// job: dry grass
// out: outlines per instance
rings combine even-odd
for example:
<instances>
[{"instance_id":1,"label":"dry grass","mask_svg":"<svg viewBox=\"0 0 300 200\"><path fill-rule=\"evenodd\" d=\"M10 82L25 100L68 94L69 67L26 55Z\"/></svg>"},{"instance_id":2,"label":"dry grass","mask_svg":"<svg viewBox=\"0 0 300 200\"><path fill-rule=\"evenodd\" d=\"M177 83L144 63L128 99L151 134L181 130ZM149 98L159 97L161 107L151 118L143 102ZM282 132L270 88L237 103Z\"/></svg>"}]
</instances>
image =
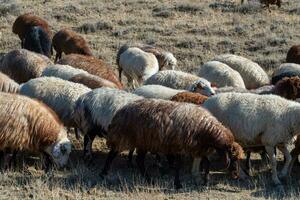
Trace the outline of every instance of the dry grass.
<instances>
[{"instance_id":1,"label":"dry grass","mask_svg":"<svg viewBox=\"0 0 300 200\"><path fill-rule=\"evenodd\" d=\"M239 4L239 0L234 1L216 0L201 0L167 1L153 0L146 1L138 0L66 0L62 1L48 0L0 0L0 53L4 53L14 49L20 48L20 41L11 31L12 24L17 16L22 13L31 12L46 19L55 32L64 27L69 27L81 33L89 42L94 54L116 67L115 60L118 47L128 41L133 41L158 45L174 53L178 60L178 65L181 70L192 71L199 65L222 53L235 53L249 58L257 62L270 73L284 61L289 47L300 42L300 0L285 0L281 8L272 7L272 14L265 10L254 0L247 2L243 5ZM8 198L13 199L27 198L43 199L47 198L80 199L117 199L121 198L130 199L186 199L190 198L231 199L276 198L279 192L271 186L270 175L265 170L258 175L246 181L233 181L223 173L216 173L218 166L214 167L211 186L207 188L194 185L190 176L186 172L184 180L185 188L177 193L172 188L173 177L169 176L155 179L158 185L153 186L145 184L135 169L128 169L124 157L119 158L115 163L112 170L113 174L109 180L100 180L97 175L103 164L106 150L103 141L98 141L95 148L99 151L95 154L97 166L91 169L84 166L79 157L77 152L72 155L73 167L67 172L55 172L53 176L44 175L42 171L29 167L23 172L6 171L0 174L0 199ZM294 170L292 180L286 184L284 197L288 199L299 199L299 167ZM153 168L154 177L159 177ZM82 149L77 146L76 151Z\"/></svg>"}]
</instances>

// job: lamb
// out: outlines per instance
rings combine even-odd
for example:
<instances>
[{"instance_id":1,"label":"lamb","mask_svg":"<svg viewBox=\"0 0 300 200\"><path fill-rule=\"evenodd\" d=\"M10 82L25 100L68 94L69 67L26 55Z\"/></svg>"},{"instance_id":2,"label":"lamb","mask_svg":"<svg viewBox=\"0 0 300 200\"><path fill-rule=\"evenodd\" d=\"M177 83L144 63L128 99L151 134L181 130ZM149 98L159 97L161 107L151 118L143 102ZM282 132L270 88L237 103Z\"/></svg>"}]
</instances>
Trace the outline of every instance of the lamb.
<instances>
[{"instance_id":1,"label":"lamb","mask_svg":"<svg viewBox=\"0 0 300 200\"><path fill-rule=\"evenodd\" d=\"M214 61L218 61L228 65L230 67L240 73L241 77L243 78L245 85L247 89L255 89L262 86L269 84L269 80L268 76L264 70L256 63L246 58L239 56L231 54L223 54L218 56L213 59Z\"/></svg>"},{"instance_id":2,"label":"lamb","mask_svg":"<svg viewBox=\"0 0 300 200\"><path fill-rule=\"evenodd\" d=\"M0 92L0 150L2 151L6 149L13 151L22 151L24 150L44 154L49 161L50 157L58 167L62 167L67 163L69 155L71 151L71 144L69 140L65 129L55 113L48 107L42 103L24 96L16 94L12 94Z\"/></svg>"},{"instance_id":3,"label":"lamb","mask_svg":"<svg viewBox=\"0 0 300 200\"><path fill-rule=\"evenodd\" d=\"M215 82L216 83L218 87L225 87L230 86L234 87L245 88L245 85L243 80L240 74L236 71L231 68L227 65L218 61L210 61L201 66L199 66L198 70L197 75L206 79L211 82Z\"/></svg>"},{"instance_id":4,"label":"lamb","mask_svg":"<svg viewBox=\"0 0 300 200\"><path fill-rule=\"evenodd\" d=\"M159 99L170 100L172 97L181 92L185 92L187 90L179 90L167 87L160 85L144 85L140 87L133 91L134 94L145 97L146 98L155 98Z\"/></svg>"},{"instance_id":5,"label":"lamb","mask_svg":"<svg viewBox=\"0 0 300 200\"><path fill-rule=\"evenodd\" d=\"M262 95L235 93L223 93L210 98L202 106L208 110L220 121L233 132L237 142L241 144L244 147L251 147L264 146L271 161L272 169L272 180L277 185L282 185L277 175L276 162L276 158L274 152L275 147L278 147L279 149L284 155L286 161L280 175L284 178L287 174L289 165L291 161L291 156L287 148L288 143L292 140L295 135L299 133L300 129L299 125L300 121L299 117L300 113L300 104L275 95Z\"/></svg>"},{"instance_id":6,"label":"lamb","mask_svg":"<svg viewBox=\"0 0 300 200\"><path fill-rule=\"evenodd\" d=\"M129 48L124 52L120 55L119 66L118 65L119 75L119 80L121 81L122 70L123 71L128 80L128 84L135 88L140 85L146 80L154 74L158 72L159 70L158 62L156 58L152 53L147 53L138 48L134 47L133 48Z\"/></svg>"},{"instance_id":7,"label":"lamb","mask_svg":"<svg viewBox=\"0 0 300 200\"><path fill-rule=\"evenodd\" d=\"M11 79L6 75L0 72L0 90L1 92L14 93L19 93L19 84L15 82L15 81Z\"/></svg>"},{"instance_id":8,"label":"lamb","mask_svg":"<svg viewBox=\"0 0 300 200\"><path fill-rule=\"evenodd\" d=\"M146 176L148 182L150 178L145 170L144 161L145 156L148 151L153 152L160 153L174 157L175 161L175 179L174 184L177 190L182 187L179 178L179 170L181 163L181 154L190 154L194 157L202 157L206 163L205 172L205 181L207 181L209 172L209 163L207 156L215 149L225 161L225 166L230 168L233 178L238 178L239 162L242 156L242 148L234 140L232 133L227 129L208 112L204 109L192 104L179 103L162 100L148 99L142 99L126 105L116 113L108 129L107 144L110 148L105 165L101 173L102 176L106 176L113 160L119 152L126 150L137 149L137 164L142 174ZM130 122L138 122L142 120L142 123L127 123Z\"/></svg>"},{"instance_id":9,"label":"lamb","mask_svg":"<svg viewBox=\"0 0 300 200\"><path fill-rule=\"evenodd\" d=\"M110 88L99 88L91 91L82 96L77 100L74 112L73 117L77 126L81 131L84 135L84 157L86 161L92 161L92 143L94 139L97 135L100 137L107 137L107 130L110 123L113 117L117 111L127 104L134 101L144 98L121 90Z\"/></svg>"},{"instance_id":10,"label":"lamb","mask_svg":"<svg viewBox=\"0 0 300 200\"><path fill-rule=\"evenodd\" d=\"M293 46L289 49L289 50L287 54L286 61L287 63L291 63L300 64L300 45L295 45Z\"/></svg>"},{"instance_id":11,"label":"lamb","mask_svg":"<svg viewBox=\"0 0 300 200\"><path fill-rule=\"evenodd\" d=\"M289 63L285 63L281 65L280 64L279 68L278 68L273 72L272 77L272 81L271 79L272 84L276 84L276 82L277 82L283 78L286 77L300 76L300 66L299 64Z\"/></svg>"},{"instance_id":12,"label":"lamb","mask_svg":"<svg viewBox=\"0 0 300 200\"><path fill-rule=\"evenodd\" d=\"M38 99L46 104L56 112L66 127L73 127L77 128L74 119L72 118L75 106L76 100L82 95L92 90L83 85L63 80L58 78L52 77L41 77L39 78L33 79L21 85L20 93L27 96ZM79 138L77 131L76 132L76 137Z\"/></svg>"},{"instance_id":13,"label":"lamb","mask_svg":"<svg viewBox=\"0 0 300 200\"><path fill-rule=\"evenodd\" d=\"M186 73L181 71L169 70L165 70L159 72L155 74L145 81L144 85L161 85L175 89L187 90L191 92L197 92L204 95L209 96L214 95L215 93L214 89L212 87L211 83L205 79L192 74Z\"/></svg>"},{"instance_id":14,"label":"lamb","mask_svg":"<svg viewBox=\"0 0 300 200\"><path fill-rule=\"evenodd\" d=\"M41 75L41 76L54 77L60 78L64 80L68 80L75 76L75 75L82 74L87 74L89 73L85 71L80 69L74 68L68 65L64 65L57 64L53 65L50 65L44 69L44 70Z\"/></svg>"},{"instance_id":15,"label":"lamb","mask_svg":"<svg viewBox=\"0 0 300 200\"><path fill-rule=\"evenodd\" d=\"M6 74L18 83L23 83L33 78L36 78L41 76L42 72L49 64L49 63L53 63L45 56L29 51L25 49L22 49L18 50L14 50L8 53L2 58L2 62L0 64L0 71Z\"/></svg>"},{"instance_id":16,"label":"lamb","mask_svg":"<svg viewBox=\"0 0 300 200\"><path fill-rule=\"evenodd\" d=\"M173 101L180 102L192 103L198 105L202 105L208 98L207 96L199 94L200 93L185 92L181 92L179 93L178 93L169 100Z\"/></svg>"},{"instance_id":17,"label":"lamb","mask_svg":"<svg viewBox=\"0 0 300 200\"><path fill-rule=\"evenodd\" d=\"M118 85L110 81L94 75L83 73L79 73L81 74L78 74L69 79L69 81L82 84L88 87L89 88L94 89L104 87L114 88L119 89Z\"/></svg>"},{"instance_id":18,"label":"lamb","mask_svg":"<svg viewBox=\"0 0 300 200\"><path fill-rule=\"evenodd\" d=\"M51 33L50 28L47 22L43 19L39 17L29 13L25 13L27 14L23 14L18 17L17 18L13 24L12 28L12 32L18 35L21 41L21 48L24 48L24 39L26 34L30 28L36 26L40 26L47 34L49 39L50 37L51 39Z\"/></svg>"},{"instance_id":19,"label":"lamb","mask_svg":"<svg viewBox=\"0 0 300 200\"><path fill-rule=\"evenodd\" d=\"M65 56L60 60L59 60L58 64L70 65L70 66L84 70L90 73L91 74L98 76L102 78L110 81L114 83L119 89L123 89L123 86L116 75L112 69L112 67L107 64L103 61L94 57L77 54L70 54Z\"/></svg>"},{"instance_id":20,"label":"lamb","mask_svg":"<svg viewBox=\"0 0 300 200\"><path fill-rule=\"evenodd\" d=\"M50 58L51 57L51 53L52 47L51 40L48 35L42 27L38 26L32 26L34 27L30 27L26 33L24 39L24 49L26 49L37 53L42 54Z\"/></svg>"},{"instance_id":21,"label":"lamb","mask_svg":"<svg viewBox=\"0 0 300 200\"><path fill-rule=\"evenodd\" d=\"M77 33L71 30L67 29L62 29L54 35L53 40L52 39L53 46L56 51L55 63L56 61L62 57L62 53L69 54L73 53L85 55L90 56L92 56L92 53L87 43L84 38Z\"/></svg>"},{"instance_id":22,"label":"lamb","mask_svg":"<svg viewBox=\"0 0 300 200\"><path fill-rule=\"evenodd\" d=\"M159 70L161 70L164 68L170 69L174 70L177 64L177 60L171 52L166 51L162 49L151 45L147 45L138 43L129 44L131 43L127 44L125 44L121 46L117 54L117 57L116 62L119 67L120 63L120 58L121 54L125 52L128 48L136 47L140 49L145 52L154 54L158 61L159 66Z\"/></svg>"}]
</instances>

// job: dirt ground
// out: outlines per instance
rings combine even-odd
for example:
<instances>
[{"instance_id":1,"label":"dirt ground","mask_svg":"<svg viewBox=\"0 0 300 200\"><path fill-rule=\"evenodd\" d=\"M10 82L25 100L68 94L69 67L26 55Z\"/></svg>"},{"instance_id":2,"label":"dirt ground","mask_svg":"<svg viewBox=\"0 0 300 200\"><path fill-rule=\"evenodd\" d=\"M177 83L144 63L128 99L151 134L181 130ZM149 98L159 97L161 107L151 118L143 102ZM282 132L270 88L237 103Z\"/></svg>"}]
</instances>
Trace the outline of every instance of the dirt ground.
<instances>
[{"instance_id":1,"label":"dirt ground","mask_svg":"<svg viewBox=\"0 0 300 200\"><path fill-rule=\"evenodd\" d=\"M82 34L89 43L95 56L103 59L116 69L116 53L119 47L126 42L132 41L156 45L173 52L178 61L178 69L193 72L198 66L223 53L232 53L249 58L258 63L270 74L276 68L285 61L286 54L290 46L300 43L300 0L284 0L281 8L271 6L271 13L265 9L255 0L248 0L244 5L240 5L240 1L210 0L107 0L66 0L62 1L48 0L0 0L0 53L5 53L14 49L20 48L20 40L11 31L12 25L17 16L23 13L31 12L47 20L51 26L53 33L67 26ZM9 170L0 173L0 199L59 199L151 199L270 199L282 197L286 199L299 199L300 189L300 167L296 165L289 180L285 180L284 192L280 192L272 186L268 169L263 167L258 155L254 156L254 165L259 172L249 179L235 181L230 179L229 175L223 170L220 162L213 162L210 187L195 185L192 177L188 172L192 161L188 157L184 163L185 168L182 175L183 190L174 191L172 173L161 176L154 164L153 159L149 154L147 158L148 170L154 178L155 185L148 185L140 175L136 167L129 168L126 161L126 153L118 157L114 163L109 177L103 181L98 175L100 170L103 165L107 151L104 140L96 139L94 146L95 165L89 167L84 165L81 158L82 140L77 142L74 138L74 148L70 161L69 169L64 171L55 171L50 175L45 173L36 166L40 162L34 157L27 157L25 168L21 170ZM282 165L282 159L279 155L279 169Z\"/></svg>"}]
</instances>

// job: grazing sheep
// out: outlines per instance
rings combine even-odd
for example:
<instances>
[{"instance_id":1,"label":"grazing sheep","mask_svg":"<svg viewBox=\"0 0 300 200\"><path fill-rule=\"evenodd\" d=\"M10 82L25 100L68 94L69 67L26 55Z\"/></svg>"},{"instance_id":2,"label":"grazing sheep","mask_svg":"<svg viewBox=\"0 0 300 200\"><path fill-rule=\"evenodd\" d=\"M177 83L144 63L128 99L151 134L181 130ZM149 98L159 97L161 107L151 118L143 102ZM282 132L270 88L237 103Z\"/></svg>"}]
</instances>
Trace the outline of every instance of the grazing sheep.
<instances>
[{"instance_id":1,"label":"grazing sheep","mask_svg":"<svg viewBox=\"0 0 300 200\"><path fill-rule=\"evenodd\" d=\"M94 89L104 87L114 88L119 89L118 85L110 81L97 76L91 74L81 73L82 74L78 74L69 79L69 81L82 84L88 87L89 88Z\"/></svg>"},{"instance_id":2,"label":"grazing sheep","mask_svg":"<svg viewBox=\"0 0 300 200\"><path fill-rule=\"evenodd\" d=\"M54 35L53 40L52 39L53 46L56 52L55 62L62 57L62 53L69 54L73 53L78 54L86 55L88 56L92 56L92 53L87 43L84 38L77 33L68 29L62 29Z\"/></svg>"},{"instance_id":3,"label":"grazing sheep","mask_svg":"<svg viewBox=\"0 0 300 200\"><path fill-rule=\"evenodd\" d=\"M280 180L278 179L276 165L277 167L276 158L274 152L275 147L278 147L281 152L283 153L286 160L283 168L281 172L282 177L286 176L288 172L288 168L291 161L291 156L287 148L288 143L292 140L294 136L300 132L300 117L300 104L292 101L290 101L275 95L262 95L235 93L223 93L210 98L203 104L203 107L208 109L219 120L232 131L237 141L244 147L251 147L264 146L271 161L272 169L272 180L277 185L281 184Z\"/></svg>"},{"instance_id":4,"label":"grazing sheep","mask_svg":"<svg viewBox=\"0 0 300 200\"><path fill-rule=\"evenodd\" d=\"M236 71L231 68L227 65L218 61L209 61L203 65L198 68L198 73L197 75L206 79L211 82L215 82L218 87L225 87L230 86L234 87L245 88L245 85L243 80L240 74Z\"/></svg>"},{"instance_id":5,"label":"grazing sheep","mask_svg":"<svg viewBox=\"0 0 300 200\"><path fill-rule=\"evenodd\" d=\"M43 153L48 159L51 158L58 167L62 167L67 163L69 155L71 151L71 144L67 136L67 134L63 126L54 112L48 107L42 103L24 96L0 92L0 150L2 151L6 149L13 151L21 151L25 150L37 153Z\"/></svg>"},{"instance_id":6,"label":"grazing sheep","mask_svg":"<svg viewBox=\"0 0 300 200\"><path fill-rule=\"evenodd\" d=\"M48 65L48 64L52 62L45 56L29 51L25 49L22 49L18 50L14 50L8 53L2 58L2 62L0 64L0 71L1 71L6 74L14 80L19 83L23 83L33 78L40 77L42 73L42 72Z\"/></svg>"},{"instance_id":7,"label":"grazing sheep","mask_svg":"<svg viewBox=\"0 0 300 200\"><path fill-rule=\"evenodd\" d=\"M100 137L107 137L107 129L113 117L117 111L127 104L136 100L144 98L124 91L110 88L99 88L93 90L90 92L83 95L77 100L75 110L73 117L78 127L84 135L84 158L90 162L92 158L92 143L97 134Z\"/></svg>"},{"instance_id":8,"label":"grazing sheep","mask_svg":"<svg viewBox=\"0 0 300 200\"><path fill-rule=\"evenodd\" d=\"M85 71L80 69L74 68L68 65L64 65L57 64L53 65L50 65L44 69L41 76L54 77L60 78L64 80L68 80L75 76L75 75L82 74L87 74L89 73Z\"/></svg>"},{"instance_id":9,"label":"grazing sheep","mask_svg":"<svg viewBox=\"0 0 300 200\"><path fill-rule=\"evenodd\" d=\"M160 85L143 85L132 92L137 95L142 96L146 98L152 98L169 100L178 93L186 91L184 90L179 90L167 87Z\"/></svg>"},{"instance_id":10,"label":"grazing sheep","mask_svg":"<svg viewBox=\"0 0 300 200\"><path fill-rule=\"evenodd\" d=\"M38 26L32 26L34 27L30 27L26 33L24 39L24 49L26 49L37 53L42 54L50 58L51 56L51 49L52 45L51 44L51 40L48 35L42 27Z\"/></svg>"},{"instance_id":11,"label":"grazing sheep","mask_svg":"<svg viewBox=\"0 0 300 200\"><path fill-rule=\"evenodd\" d=\"M158 62L156 58L152 53L147 53L138 48L134 47L133 48L129 48L120 55L119 66L118 65L119 75L119 80L121 81L122 70L123 71L128 80L128 84L135 88L140 85L146 80L154 74L158 72L159 70ZM137 83L134 82L137 81Z\"/></svg>"},{"instance_id":12,"label":"grazing sheep","mask_svg":"<svg viewBox=\"0 0 300 200\"><path fill-rule=\"evenodd\" d=\"M245 85L247 89L253 89L269 84L269 80L268 76L264 70L256 63L246 58L239 56L231 54L223 54L218 56L213 59L214 61L218 61L226 64L234 70L235 70L240 73L241 77L243 78Z\"/></svg>"},{"instance_id":13,"label":"grazing sheep","mask_svg":"<svg viewBox=\"0 0 300 200\"><path fill-rule=\"evenodd\" d=\"M198 105L202 105L208 98L207 96L199 94L200 93L185 92L181 92L177 94L171 98L171 101L181 102L192 103Z\"/></svg>"},{"instance_id":14,"label":"grazing sheep","mask_svg":"<svg viewBox=\"0 0 300 200\"><path fill-rule=\"evenodd\" d=\"M122 46L120 48L117 54L117 57L116 62L118 66L120 65L119 63L121 54L125 52L128 48L136 47L140 49L145 52L151 53L155 55L158 61L159 66L159 70L161 70L164 68L166 68L174 70L177 64L177 60L172 53L169 52L157 47L155 47L151 45L147 45L138 43L133 43L135 44L125 44Z\"/></svg>"},{"instance_id":15,"label":"grazing sheep","mask_svg":"<svg viewBox=\"0 0 300 200\"><path fill-rule=\"evenodd\" d=\"M19 87L20 87L18 83L17 83L13 80L11 79L6 75L0 72L0 90L1 92L14 93L19 93Z\"/></svg>"},{"instance_id":16,"label":"grazing sheep","mask_svg":"<svg viewBox=\"0 0 300 200\"><path fill-rule=\"evenodd\" d=\"M70 54L65 56L60 60L59 60L58 64L70 65L70 66L84 70L90 73L91 74L98 76L102 78L110 81L117 85L119 89L123 89L123 86L114 72L111 66L110 66L103 61L94 57L77 54Z\"/></svg>"},{"instance_id":17,"label":"grazing sheep","mask_svg":"<svg viewBox=\"0 0 300 200\"><path fill-rule=\"evenodd\" d=\"M285 63L281 65L280 64L279 68L278 68L273 72L272 77L272 84L277 84L275 83L285 77L300 76L300 66L299 64L289 63Z\"/></svg>"},{"instance_id":18,"label":"grazing sheep","mask_svg":"<svg viewBox=\"0 0 300 200\"><path fill-rule=\"evenodd\" d=\"M190 154L194 157L198 157L202 158L206 161L205 176L205 182L208 178L209 168L209 163L207 156L215 149L220 155L224 159L226 168L230 165L231 173L234 178L239 178L239 160L242 156L242 148L235 142L232 133L219 122L207 111L195 105L191 104L180 103L162 100L148 99L143 99L128 104L118 111L115 115L108 129L107 144L111 149L109 153L104 167L101 174L106 176L113 160L119 152L126 150L137 149L137 163L142 173L149 182L150 178L145 170L144 159L147 152L161 153L170 156L174 156L175 160L175 179L174 184L177 189L182 187L179 178L179 168L182 163L180 158L182 154Z\"/></svg>"},{"instance_id":19,"label":"grazing sheep","mask_svg":"<svg viewBox=\"0 0 300 200\"><path fill-rule=\"evenodd\" d=\"M300 64L300 45L295 45L293 46L292 46L289 50L287 54L286 61L288 63L293 63Z\"/></svg>"},{"instance_id":20,"label":"grazing sheep","mask_svg":"<svg viewBox=\"0 0 300 200\"><path fill-rule=\"evenodd\" d=\"M21 41L21 48L24 48L24 39L26 34L30 28L36 26L40 26L47 34L49 39L51 36L50 28L47 22L41 18L32 14L28 13L25 14L23 14L18 17L17 18L13 24L12 28L12 32L18 35Z\"/></svg>"},{"instance_id":21,"label":"grazing sheep","mask_svg":"<svg viewBox=\"0 0 300 200\"><path fill-rule=\"evenodd\" d=\"M197 92L207 96L211 96L211 95L215 94L215 92L210 82L203 78L198 77L198 76L180 71L170 70L166 70L158 72L145 81L144 85L161 85L175 89L187 90L191 92Z\"/></svg>"},{"instance_id":22,"label":"grazing sheep","mask_svg":"<svg viewBox=\"0 0 300 200\"><path fill-rule=\"evenodd\" d=\"M38 99L46 104L56 112L66 127L73 127L77 128L72 115L74 111L76 100L82 95L92 90L83 85L63 80L58 78L52 77L42 77L33 79L21 85L20 93L27 96ZM76 133L77 138L79 137L77 131Z\"/></svg>"}]
</instances>

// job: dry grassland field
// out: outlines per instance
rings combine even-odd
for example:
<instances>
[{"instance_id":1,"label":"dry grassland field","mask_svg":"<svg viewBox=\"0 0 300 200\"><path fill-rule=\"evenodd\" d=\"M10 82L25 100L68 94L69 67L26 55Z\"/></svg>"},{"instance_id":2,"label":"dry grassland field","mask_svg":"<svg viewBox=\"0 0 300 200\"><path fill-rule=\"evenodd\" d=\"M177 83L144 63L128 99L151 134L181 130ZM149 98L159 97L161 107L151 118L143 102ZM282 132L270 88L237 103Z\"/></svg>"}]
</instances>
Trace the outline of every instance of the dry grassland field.
<instances>
[{"instance_id":1,"label":"dry grassland field","mask_svg":"<svg viewBox=\"0 0 300 200\"><path fill-rule=\"evenodd\" d=\"M271 6L271 12L261 7L260 3L255 0L250 0L241 5L239 0L234 1L218 0L139 0L0 0L0 54L20 48L20 39L12 33L12 25L17 16L24 13L30 12L47 20L54 33L66 26L82 34L89 44L94 54L116 68L116 54L119 47L126 42L130 41L156 45L173 52L178 61L178 69L191 72L199 65L222 53L232 53L247 57L260 64L269 74L285 60L288 49L295 44L300 44L300 0L284 0L281 8ZM300 199L300 167L295 165L290 179L284 181L284 191L279 192L272 184L270 171L262 165L259 155L255 156L253 162L256 170L253 176L245 180L232 180L228 173L220 168L221 164L217 162L212 163L210 187L195 184L189 172L191 164L191 158L185 158L184 169L181 173L183 189L176 191L173 186L173 177L172 173L161 176L154 164L152 155L147 156L146 163L155 183L154 185L145 183L136 166L129 168L127 164L126 152L115 160L109 175L106 179L100 179L98 175L104 163L108 150L104 140L97 138L93 145L95 164L89 167L84 164L81 157L83 138L78 142L73 136L72 140L74 145L68 169L63 171L55 171L51 174L46 174L41 170L38 157L32 156L25 158L18 168L0 172L0 199L130 199L272 199L276 198L293 199ZM279 153L278 158L279 163L278 167L282 168L283 158Z\"/></svg>"}]
</instances>

